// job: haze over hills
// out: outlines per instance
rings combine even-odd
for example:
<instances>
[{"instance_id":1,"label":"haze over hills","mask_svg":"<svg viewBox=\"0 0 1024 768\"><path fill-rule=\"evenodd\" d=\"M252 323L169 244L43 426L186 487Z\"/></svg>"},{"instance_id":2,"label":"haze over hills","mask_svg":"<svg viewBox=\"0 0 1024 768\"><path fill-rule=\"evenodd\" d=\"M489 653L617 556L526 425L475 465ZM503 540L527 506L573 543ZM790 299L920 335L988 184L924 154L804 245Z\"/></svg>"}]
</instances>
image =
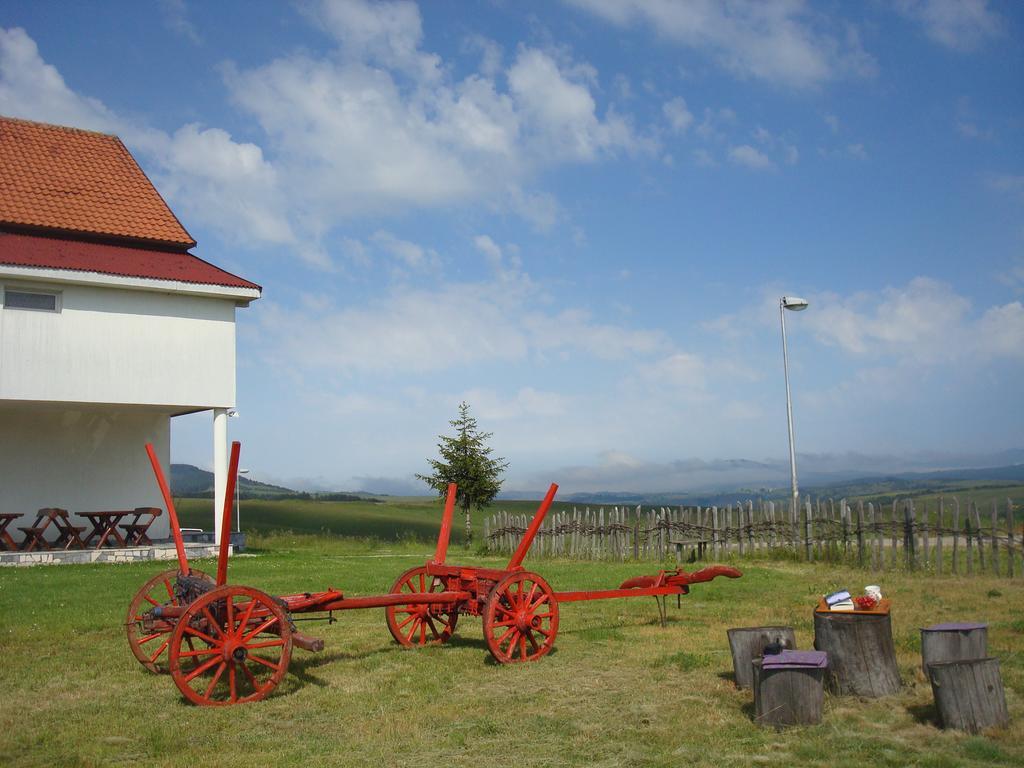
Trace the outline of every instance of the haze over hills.
<instances>
[{"instance_id":1,"label":"haze over hills","mask_svg":"<svg viewBox=\"0 0 1024 768\"><path fill-rule=\"evenodd\" d=\"M741 459L707 461L692 459L658 465L624 464L598 468L562 468L553 479L565 489L558 498L583 503L718 504L751 498L788 498L790 477L788 460L756 461ZM878 493L910 493L934 490L952 482L1024 483L1024 448L980 456L937 454L908 457L875 457L855 455L799 455L798 464L801 491L807 495L839 497ZM297 490L281 485L260 482L240 476L240 495L244 498L309 498L344 501L392 495L430 496L422 485L387 478L380 489L372 486L360 491L330 491L319 484L315 490ZM213 497L213 474L188 464L173 464L171 483L175 496ZM508 488L499 493L498 500L541 499L547 489ZM570 490L591 486L597 490Z\"/></svg>"},{"instance_id":2,"label":"haze over hills","mask_svg":"<svg viewBox=\"0 0 1024 768\"><path fill-rule=\"evenodd\" d=\"M313 498L334 501L347 501L364 500L368 498L369 494L353 494L342 492L323 492L311 493L249 479L243 475L239 475L238 495L244 499ZM172 464L170 485L173 496L196 498L213 498L214 477L213 473L189 464Z\"/></svg>"}]
</instances>

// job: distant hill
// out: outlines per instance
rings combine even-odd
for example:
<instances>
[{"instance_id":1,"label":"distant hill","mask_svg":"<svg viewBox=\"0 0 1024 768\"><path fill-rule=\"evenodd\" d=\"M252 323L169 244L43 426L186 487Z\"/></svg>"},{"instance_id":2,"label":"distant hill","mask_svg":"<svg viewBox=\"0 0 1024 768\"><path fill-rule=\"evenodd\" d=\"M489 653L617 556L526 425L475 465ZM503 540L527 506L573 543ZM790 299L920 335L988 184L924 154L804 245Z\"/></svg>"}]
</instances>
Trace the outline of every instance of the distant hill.
<instances>
[{"instance_id":1,"label":"distant hill","mask_svg":"<svg viewBox=\"0 0 1024 768\"><path fill-rule=\"evenodd\" d=\"M239 479L238 494L242 499L311 499L329 501L360 501L373 500L362 495L340 492L307 493L280 486L259 482L240 475ZM214 477L213 473L188 464L171 464L171 491L174 496L193 498L214 498Z\"/></svg>"},{"instance_id":2,"label":"distant hill","mask_svg":"<svg viewBox=\"0 0 1024 768\"><path fill-rule=\"evenodd\" d=\"M1024 484L1024 463L1008 466L870 475L833 482L801 485L801 494L806 497L819 498L890 497L942 492L978 483L1015 485ZM605 491L575 493L560 497L561 501L580 504L621 505L627 504L662 505L722 505L750 499L783 500L789 498L789 485L781 487L740 487L709 491L656 492L652 493ZM540 492L526 491L510 491L502 493L500 498L538 499L544 495Z\"/></svg>"}]
</instances>

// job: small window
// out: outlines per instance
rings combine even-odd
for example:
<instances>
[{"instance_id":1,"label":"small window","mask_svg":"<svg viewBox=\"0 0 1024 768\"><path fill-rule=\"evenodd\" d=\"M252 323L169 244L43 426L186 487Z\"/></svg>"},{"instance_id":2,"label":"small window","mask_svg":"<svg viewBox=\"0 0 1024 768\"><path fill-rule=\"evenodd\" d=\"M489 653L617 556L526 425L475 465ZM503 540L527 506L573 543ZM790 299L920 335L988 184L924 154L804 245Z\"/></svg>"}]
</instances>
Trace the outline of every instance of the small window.
<instances>
[{"instance_id":1,"label":"small window","mask_svg":"<svg viewBox=\"0 0 1024 768\"><path fill-rule=\"evenodd\" d=\"M54 312L58 311L58 294L54 293L21 291L6 289L4 293L4 307L10 309L23 309Z\"/></svg>"}]
</instances>

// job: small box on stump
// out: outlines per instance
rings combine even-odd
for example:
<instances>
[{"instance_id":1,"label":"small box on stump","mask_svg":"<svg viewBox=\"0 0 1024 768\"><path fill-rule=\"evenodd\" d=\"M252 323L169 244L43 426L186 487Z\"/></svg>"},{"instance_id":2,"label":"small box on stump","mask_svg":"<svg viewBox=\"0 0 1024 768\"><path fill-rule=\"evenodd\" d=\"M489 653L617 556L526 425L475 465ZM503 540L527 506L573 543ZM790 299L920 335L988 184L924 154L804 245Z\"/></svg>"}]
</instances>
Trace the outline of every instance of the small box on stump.
<instances>
[{"instance_id":1,"label":"small box on stump","mask_svg":"<svg viewBox=\"0 0 1024 768\"><path fill-rule=\"evenodd\" d=\"M983 658L931 663L928 668L935 702L943 728L963 730L973 734L990 727L1000 727L1008 724L1009 718L998 660L994 658Z\"/></svg>"},{"instance_id":2,"label":"small box on stump","mask_svg":"<svg viewBox=\"0 0 1024 768\"><path fill-rule=\"evenodd\" d=\"M765 626L760 627L734 628L727 630L733 662L735 685L739 688L751 688L753 684L752 660L761 657L766 646L777 644L784 650L795 648L795 637L793 628L786 626Z\"/></svg>"},{"instance_id":3,"label":"small box on stump","mask_svg":"<svg viewBox=\"0 0 1024 768\"><path fill-rule=\"evenodd\" d=\"M831 693L838 695L854 695L866 697L882 697L898 693L901 683L897 665L887 600L883 602L881 607L870 611L832 612L820 608L814 612L815 648L827 652L829 661L826 684Z\"/></svg>"},{"instance_id":4,"label":"small box on stump","mask_svg":"<svg viewBox=\"0 0 1024 768\"><path fill-rule=\"evenodd\" d=\"M752 661L755 719L759 724L779 727L797 725L813 725L821 722L824 698L823 678L828 664L827 654L819 651L785 651L780 654L766 656Z\"/></svg>"},{"instance_id":5,"label":"small box on stump","mask_svg":"<svg viewBox=\"0 0 1024 768\"><path fill-rule=\"evenodd\" d=\"M973 659L983 659L987 657L987 623L944 623L921 629L921 641L922 667L927 678L929 674L928 667L933 663L947 661Z\"/></svg>"}]
</instances>

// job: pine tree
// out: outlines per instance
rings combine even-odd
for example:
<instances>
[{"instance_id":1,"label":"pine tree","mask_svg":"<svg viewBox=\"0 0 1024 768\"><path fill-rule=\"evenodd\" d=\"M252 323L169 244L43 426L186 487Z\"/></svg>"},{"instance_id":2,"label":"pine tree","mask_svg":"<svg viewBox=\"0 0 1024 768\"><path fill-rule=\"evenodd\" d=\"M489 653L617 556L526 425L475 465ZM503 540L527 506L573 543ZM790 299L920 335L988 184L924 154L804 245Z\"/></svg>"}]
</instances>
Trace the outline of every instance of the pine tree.
<instances>
[{"instance_id":1,"label":"pine tree","mask_svg":"<svg viewBox=\"0 0 1024 768\"><path fill-rule=\"evenodd\" d=\"M442 499L446 497L448 484L455 482L458 486L456 501L465 514L466 544L471 543L472 533L470 512L473 507L480 509L488 505L499 491L502 483L501 476L509 463L503 458L491 458L493 449L485 444L493 433L480 432L476 420L469 413L470 406L464 400L459 406L459 416L448 423L455 428L455 436L440 435L438 445L439 459L428 459L433 471L430 475L415 475L438 493Z\"/></svg>"}]
</instances>

